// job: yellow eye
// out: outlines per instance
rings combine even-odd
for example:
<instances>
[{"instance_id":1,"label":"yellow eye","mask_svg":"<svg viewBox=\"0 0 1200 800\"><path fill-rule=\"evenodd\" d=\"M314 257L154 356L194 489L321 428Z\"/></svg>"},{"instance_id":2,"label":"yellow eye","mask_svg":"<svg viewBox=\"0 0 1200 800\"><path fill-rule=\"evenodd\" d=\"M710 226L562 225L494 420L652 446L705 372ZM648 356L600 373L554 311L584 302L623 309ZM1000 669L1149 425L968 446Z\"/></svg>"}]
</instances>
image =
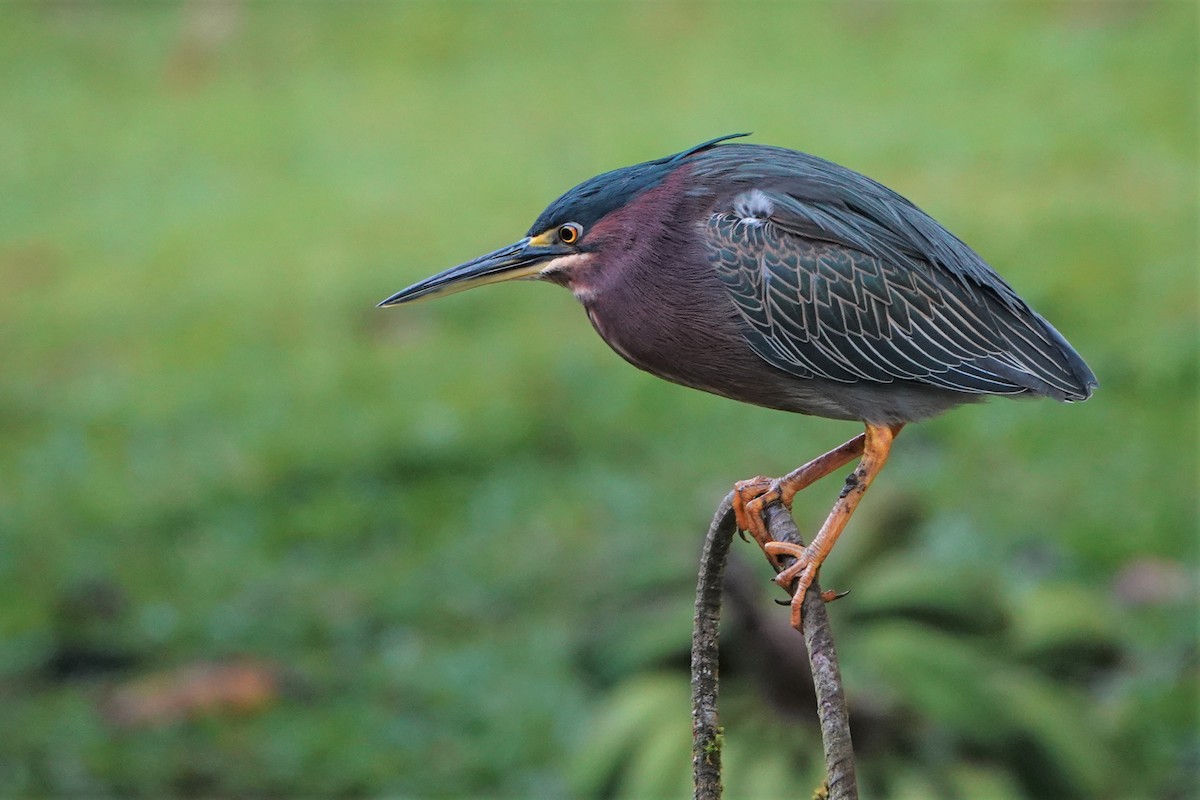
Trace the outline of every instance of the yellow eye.
<instances>
[{"instance_id":1,"label":"yellow eye","mask_svg":"<svg viewBox=\"0 0 1200 800\"><path fill-rule=\"evenodd\" d=\"M558 237L561 242L568 245L574 244L578 241L581 231L581 227L575 223L568 223L558 227Z\"/></svg>"}]
</instances>

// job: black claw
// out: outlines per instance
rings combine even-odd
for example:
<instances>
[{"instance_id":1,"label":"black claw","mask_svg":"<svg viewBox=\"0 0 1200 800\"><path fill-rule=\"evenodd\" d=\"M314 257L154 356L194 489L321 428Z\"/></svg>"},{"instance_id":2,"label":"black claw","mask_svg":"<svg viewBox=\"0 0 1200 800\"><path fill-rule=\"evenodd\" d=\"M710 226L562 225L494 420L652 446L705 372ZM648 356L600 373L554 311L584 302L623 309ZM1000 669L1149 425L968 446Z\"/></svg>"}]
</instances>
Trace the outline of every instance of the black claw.
<instances>
[{"instance_id":1,"label":"black claw","mask_svg":"<svg viewBox=\"0 0 1200 800\"><path fill-rule=\"evenodd\" d=\"M744 531L739 528L737 532L739 536L743 542L748 542L750 541L747 536L746 531Z\"/></svg>"},{"instance_id":2,"label":"black claw","mask_svg":"<svg viewBox=\"0 0 1200 800\"><path fill-rule=\"evenodd\" d=\"M776 598L772 600L777 604L781 606L791 606L792 600L790 599L784 600Z\"/></svg>"}]
</instances>

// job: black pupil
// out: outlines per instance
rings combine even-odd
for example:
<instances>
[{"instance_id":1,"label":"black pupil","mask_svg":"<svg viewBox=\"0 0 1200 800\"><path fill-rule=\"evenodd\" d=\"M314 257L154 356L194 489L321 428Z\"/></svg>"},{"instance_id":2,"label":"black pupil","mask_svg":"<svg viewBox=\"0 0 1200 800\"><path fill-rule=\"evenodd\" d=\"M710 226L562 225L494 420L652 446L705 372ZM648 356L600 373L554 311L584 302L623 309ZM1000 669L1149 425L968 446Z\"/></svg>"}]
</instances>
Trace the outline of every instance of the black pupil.
<instances>
[{"instance_id":1,"label":"black pupil","mask_svg":"<svg viewBox=\"0 0 1200 800\"><path fill-rule=\"evenodd\" d=\"M563 226L560 230L560 238L567 243L571 243L575 240L576 234L574 229L569 226Z\"/></svg>"}]
</instances>

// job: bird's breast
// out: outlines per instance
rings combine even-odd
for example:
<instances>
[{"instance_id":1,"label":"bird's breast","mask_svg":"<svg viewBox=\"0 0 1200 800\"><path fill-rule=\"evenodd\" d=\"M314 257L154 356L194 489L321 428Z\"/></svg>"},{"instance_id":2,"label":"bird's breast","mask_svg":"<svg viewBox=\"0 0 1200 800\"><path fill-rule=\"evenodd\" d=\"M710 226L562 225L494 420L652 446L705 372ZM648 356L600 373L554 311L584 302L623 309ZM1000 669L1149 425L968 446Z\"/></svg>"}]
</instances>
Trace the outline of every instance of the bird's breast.
<instances>
[{"instance_id":1,"label":"bird's breast","mask_svg":"<svg viewBox=\"0 0 1200 800\"><path fill-rule=\"evenodd\" d=\"M754 353L740 332L735 309L719 283L701 263L674 263L662 266L658 275L619 282L602 282L582 301L589 319L598 334L619 356L638 368L671 382L747 402L790 410L801 410L796 397L798 380L771 367ZM671 279L663 281L663 272L669 273Z\"/></svg>"}]
</instances>

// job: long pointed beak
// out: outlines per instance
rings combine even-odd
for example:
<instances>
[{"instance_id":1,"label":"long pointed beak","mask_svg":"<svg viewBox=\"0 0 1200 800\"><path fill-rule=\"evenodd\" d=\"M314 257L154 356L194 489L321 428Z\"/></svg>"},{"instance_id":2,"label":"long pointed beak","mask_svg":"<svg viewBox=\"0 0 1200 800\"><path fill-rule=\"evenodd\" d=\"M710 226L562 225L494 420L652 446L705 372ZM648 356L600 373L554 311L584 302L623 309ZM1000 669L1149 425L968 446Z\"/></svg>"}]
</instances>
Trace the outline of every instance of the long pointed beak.
<instances>
[{"instance_id":1,"label":"long pointed beak","mask_svg":"<svg viewBox=\"0 0 1200 800\"><path fill-rule=\"evenodd\" d=\"M398 292L379 303L378 307L391 306L427 298L451 294L473 287L510 280L536 276L546 262L570 251L557 245L545 244L530 237L525 237L518 242L439 273Z\"/></svg>"}]
</instances>

